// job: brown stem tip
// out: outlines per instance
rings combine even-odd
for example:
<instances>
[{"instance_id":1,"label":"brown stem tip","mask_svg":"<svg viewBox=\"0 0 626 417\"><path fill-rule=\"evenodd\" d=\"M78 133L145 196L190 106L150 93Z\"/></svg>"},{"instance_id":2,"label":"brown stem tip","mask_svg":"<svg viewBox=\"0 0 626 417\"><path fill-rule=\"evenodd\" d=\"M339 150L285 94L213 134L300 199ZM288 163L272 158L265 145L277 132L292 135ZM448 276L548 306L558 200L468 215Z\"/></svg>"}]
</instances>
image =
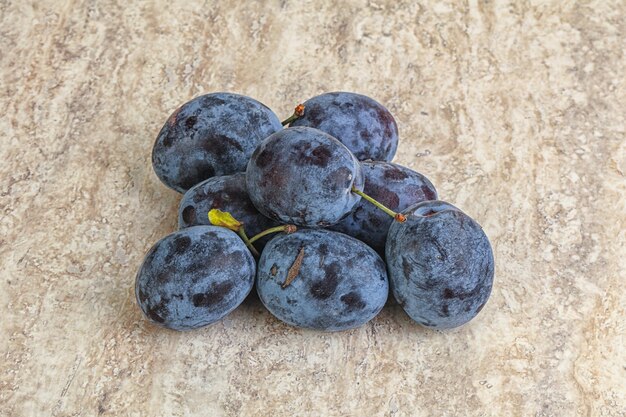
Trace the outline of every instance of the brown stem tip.
<instances>
[{"instance_id":1,"label":"brown stem tip","mask_svg":"<svg viewBox=\"0 0 626 417\"><path fill-rule=\"evenodd\" d=\"M401 223L405 222L407 217L400 213L397 213L394 217L395 220Z\"/></svg>"},{"instance_id":2,"label":"brown stem tip","mask_svg":"<svg viewBox=\"0 0 626 417\"><path fill-rule=\"evenodd\" d=\"M304 104L298 104L295 108L294 113L290 117L280 123L284 126L296 120L304 115L304 112L305 108Z\"/></svg>"},{"instance_id":3,"label":"brown stem tip","mask_svg":"<svg viewBox=\"0 0 626 417\"><path fill-rule=\"evenodd\" d=\"M299 104L295 107L294 114L298 117L302 117L304 114L305 107L304 104Z\"/></svg>"}]
</instances>

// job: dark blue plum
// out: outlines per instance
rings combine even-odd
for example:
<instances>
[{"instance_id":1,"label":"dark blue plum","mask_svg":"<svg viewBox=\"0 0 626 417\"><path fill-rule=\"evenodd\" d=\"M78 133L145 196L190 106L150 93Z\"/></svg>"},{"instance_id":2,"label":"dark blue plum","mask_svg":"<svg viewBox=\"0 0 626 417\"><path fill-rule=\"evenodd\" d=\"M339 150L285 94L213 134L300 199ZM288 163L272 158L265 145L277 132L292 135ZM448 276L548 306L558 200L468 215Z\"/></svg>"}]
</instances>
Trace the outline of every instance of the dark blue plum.
<instances>
[{"instance_id":1,"label":"dark blue plum","mask_svg":"<svg viewBox=\"0 0 626 417\"><path fill-rule=\"evenodd\" d=\"M241 239L233 232L224 228L212 226L196 226L172 233L156 243L147 254L136 277L135 293L140 308L149 320L161 326L176 330L186 330L198 328L218 321L240 305L253 287L255 272L255 261Z\"/></svg>"},{"instance_id":2,"label":"dark blue plum","mask_svg":"<svg viewBox=\"0 0 626 417\"><path fill-rule=\"evenodd\" d=\"M280 121L270 109L261 103L249 97L230 93L214 93L198 97L184 104L170 116L158 135L152 151L152 162L155 173L165 185L181 193L202 181L214 176L227 175L245 171L249 158L259 143L273 133L282 129Z\"/></svg>"},{"instance_id":3,"label":"dark blue plum","mask_svg":"<svg viewBox=\"0 0 626 417\"><path fill-rule=\"evenodd\" d=\"M423 175L404 166L382 161L365 161L361 163L365 182L364 192L368 195L389 208L397 212L419 202L437 199L437 192L432 183ZM376 250L380 255L384 257L384 248L388 230L393 220L390 216L367 201L362 199L348 216L337 224L332 226L331 229L350 235L366 243Z\"/></svg>"},{"instance_id":4,"label":"dark blue plum","mask_svg":"<svg viewBox=\"0 0 626 417\"><path fill-rule=\"evenodd\" d=\"M325 227L336 223L346 216L361 198L350 190L354 187L363 190L363 177L359 162L345 146L331 136L319 130L306 127L286 128L272 135L263 141L254 152L247 167L246 176L247 189L251 200L258 210L265 215L280 222L311 227Z\"/></svg>"},{"instance_id":5,"label":"dark blue plum","mask_svg":"<svg viewBox=\"0 0 626 417\"><path fill-rule=\"evenodd\" d=\"M269 228L280 225L279 223L270 219L263 215L254 207L247 193L245 181L245 173L239 173L227 176L214 177L197 184L186 192L181 201L178 214L179 228L184 228L197 225L210 225L208 218L208 212L212 209L217 209L231 213L237 220L243 223L247 235L251 237ZM262 248L272 236L267 236L255 242L256 248Z\"/></svg>"},{"instance_id":6,"label":"dark blue plum","mask_svg":"<svg viewBox=\"0 0 626 417\"><path fill-rule=\"evenodd\" d=\"M363 95L346 92L332 92L313 97L305 102L304 115L291 123L290 126L305 126L319 129L336 138L349 148L359 160L374 160L391 161L396 153L398 142L398 130L396 122L391 113L383 106L373 99Z\"/></svg>"},{"instance_id":7,"label":"dark blue plum","mask_svg":"<svg viewBox=\"0 0 626 417\"><path fill-rule=\"evenodd\" d=\"M479 224L457 208L443 201L427 201L411 206L402 212L407 218L405 223L393 222L388 233L386 245L386 257L392 292L397 301L411 318L424 326L437 329L446 329L460 326L468 322L478 314L488 300L492 289L494 273L494 259L489 241Z\"/></svg>"},{"instance_id":8,"label":"dark blue plum","mask_svg":"<svg viewBox=\"0 0 626 417\"><path fill-rule=\"evenodd\" d=\"M269 242L262 253L259 261L256 281L257 291L262 302L269 311L280 320L294 326L326 331L339 331L357 327L367 322L377 315L384 305L388 295L389 288L385 264L376 252L360 241L340 233L322 229L304 229L288 235L280 235Z\"/></svg>"}]
</instances>

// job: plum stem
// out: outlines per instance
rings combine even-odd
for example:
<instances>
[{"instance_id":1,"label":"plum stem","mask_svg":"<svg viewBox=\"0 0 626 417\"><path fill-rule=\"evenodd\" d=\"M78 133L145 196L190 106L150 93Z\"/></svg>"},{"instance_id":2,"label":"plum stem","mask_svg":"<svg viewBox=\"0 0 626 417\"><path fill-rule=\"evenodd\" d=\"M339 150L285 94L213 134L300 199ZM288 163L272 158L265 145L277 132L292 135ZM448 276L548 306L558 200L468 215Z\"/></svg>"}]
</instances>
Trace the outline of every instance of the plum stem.
<instances>
[{"instance_id":1,"label":"plum stem","mask_svg":"<svg viewBox=\"0 0 626 417\"><path fill-rule=\"evenodd\" d=\"M245 232L243 225L240 225L242 226L238 228L237 232L239 236L240 236L250 250L253 255L258 258L260 255L256 248L252 245L252 241L248 238L246 233Z\"/></svg>"},{"instance_id":2,"label":"plum stem","mask_svg":"<svg viewBox=\"0 0 626 417\"><path fill-rule=\"evenodd\" d=\"M296 231L297 229L295 225L281 225L283 226L278 226L271 228L259 233L248 240L252 244L257 240L263 237L272 233L276 233L283 232L287 234L290 234Z\"/></svg>"},{"instance_id":3,"label":"plum stem","mask_svg":"<svg viewBox=\"0 0 626 417\"><path fill-rule=\"evenodd\" d=\"M288 118L281 122L282 126L284 126L296 120L304 115L304 111L305 107L303 104L298 104L295 108L294 113Z\"/></svg>"},{"instance_id":4,"label":"plum stem","mask_svg":"<svg viewBox=\"0 0 626 417\"><path fill-rule=\"evenodd\" d=\"M227 228L228 229L237 232L253 255L258 258L259 254L250 241L247 236L244 229L244 224L236 219L228 212L222 211L218 209L211 209L208 213L209 222L213 225Z\"/></svg>"},{"instance_id":5,"label":"plum stem","mask_svg":"<svg viewBox=\"0 0 626 417\"><path fill-rule=\"evenodd\" d=\"M363 192L357 189L353 185L352 192L360 196L364 199L383 211L384 212L389 215L397 221L402 223L406 221L406 217L403 214L395 212L374 199Z\"/></svg>"}]
</instances>

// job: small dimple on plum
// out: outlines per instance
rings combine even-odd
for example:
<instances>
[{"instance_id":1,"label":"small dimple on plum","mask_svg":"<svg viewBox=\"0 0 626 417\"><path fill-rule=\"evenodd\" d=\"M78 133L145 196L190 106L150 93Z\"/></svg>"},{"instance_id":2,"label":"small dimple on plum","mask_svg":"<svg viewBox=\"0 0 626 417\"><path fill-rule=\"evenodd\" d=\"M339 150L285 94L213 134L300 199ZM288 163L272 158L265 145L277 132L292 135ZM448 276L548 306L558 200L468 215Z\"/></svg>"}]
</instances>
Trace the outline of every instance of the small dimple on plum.
<instances>
[{"instance_id":1,"label":"small dimple on plum","mask_svg":"<svg viewBox=\"0 0 626 417\"><path fill-rule=\"evenodd\" d=\"M182 218L186 225L193 224L196 220L196 211L194 207L190 205L184 208L182 214Z\"/></svg>"}]
</instances>

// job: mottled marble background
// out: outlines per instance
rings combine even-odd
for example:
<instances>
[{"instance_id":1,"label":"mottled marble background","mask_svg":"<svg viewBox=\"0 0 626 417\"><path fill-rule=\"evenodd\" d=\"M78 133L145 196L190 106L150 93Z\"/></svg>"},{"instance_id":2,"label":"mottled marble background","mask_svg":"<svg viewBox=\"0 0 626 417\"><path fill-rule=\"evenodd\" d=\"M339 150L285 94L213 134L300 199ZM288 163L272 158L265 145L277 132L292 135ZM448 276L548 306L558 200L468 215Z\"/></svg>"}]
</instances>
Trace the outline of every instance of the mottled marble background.
<instances>
[{"instance_id":1,"label":"mottled marble background","mask_svg":"<svg viewBox=\"0 0 626 417\"><path fill-rule=\"evenodd\" d=\"M0 1L0 416L626 416L626 57L626 3L619 1L349 1L250 1ZM143 319L133 297L134 276L146 250L159 238L175 229L179 195L165 188L151 171L150 152L155 136L168 115L180 104L201 93L226 90L251 95L286 117L297 103L317 93L345 89L369 95L388 106L398 120L401 142L396 160L429 176L442 196L479 220L493 244L497 264L493 296L478 318L465 328L437 333L415 326L398 307L388 308L363 328L335 335L292 329L270 316L256 300L250 300L220 323L198 331L177 333L156 328Z\"/></svg>"}]
</instances>

